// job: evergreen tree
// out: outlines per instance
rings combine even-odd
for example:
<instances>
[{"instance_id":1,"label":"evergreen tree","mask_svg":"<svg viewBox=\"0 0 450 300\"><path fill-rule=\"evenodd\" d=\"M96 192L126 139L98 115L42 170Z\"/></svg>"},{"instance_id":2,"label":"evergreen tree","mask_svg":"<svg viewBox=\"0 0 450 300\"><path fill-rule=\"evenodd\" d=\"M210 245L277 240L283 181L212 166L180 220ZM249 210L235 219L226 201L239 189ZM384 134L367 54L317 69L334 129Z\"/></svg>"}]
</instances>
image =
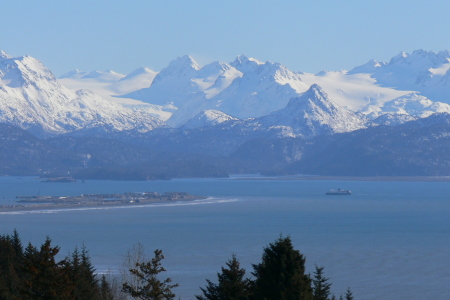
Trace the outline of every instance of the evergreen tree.
<instances>
[{"instance_id":1,"label":"evergreen tree","mask_svg":"<svg viewBox=\"0 0 450 300\"><path fill-rule=\"evenodd\" d=\"M96 276L96 270L92 264L92 263L85 245L82 246L81 256L82 278L84 279L84 283L85 293L84 297L79 298L85 300L91 299L95 299L99 294L99 282Z\"/></svg>"},{"instance_id":2,"label":"evergreen tree","mask_svg":"<svg viewBox=\"0 0 450 300\"><path fill-rule=\"evenodd\" d=\"M22 299L51 300L71 300L75 299L73 295L74 286L70 279L69 275L70 271L69 266L66 260L56 263L55 258L59 251L59 246L51 247L51 240L47 237L46 241L42 245L39 250L30 244L25 248L23 267L23 282Z\"/></svg>"},{"instance_id":3,"label":"evergreen tree","mask_svg":"<svg viewBox=\"0 0 450 300\"><path fill-rule=\"evenodd\" d=\"M276 241L264 249L261 263L257 265L253 265L254 271L252 274L255 276L255 293L256 299L277 300L312 300L313 296L311 286L311 281L308 275L305 274L305 258L299 251L294 249L290 237L284 237L280 236Z\"/></svg>"},{"instance_id":4,"label":"evergreen tree","mask_svg":"<svg viewBox=\"0 0 450 300\"><path fill-rule=\"evenodd\" d=\"M81 254L76 247L74 251L70 256L66 258L67 263L70 270L70 278L74 285L74 289L73 294L76 300L96 300L99 296L99 290L98 281L95 274L95 269L92 264L89 256L85 246L83 244Z\"/></svg>"},{"instance_id":5,"label":"evergreen tree","mask_svg":"<svg viewBox=\"0 0 450 300\"><path fill-rule=\"evenodd\" d=\"M133 298L138 299L161 300L170 300L174 299L175 295L171 290L179 285L177 284L170 285L172 280L168 278L163 281L160 281L157 276L160 273L166 271L161 265L161 261L164 257L161 250L156 249L154 258L147 262L136 262L136 269L129 269L130 273L139 281L137 285L131 284L127 282L123 283L122 291L128 294Z\"/></svg>"},{"instance_id":6,"label":"evergreen tree","mask_svg":"<svg viewBox=\"0 0 450 300\"><path fill-rule=\"evenodd\" d=\"M245 269L240 268L240 264L235 255L233 255L231 259L226 264L228 268L222 267L222 272L217 274L218 278L218 284L213 283L208 279L206 288L200 288L204 294L196 297L199 300L245 300L249 299L251 288L251 281L248 279L244 279Z\"/></svg>"},{"instance_id":7,"label":"evergreen tree","mask_svg":"<svg viewBox=\"0 0 450 300\"><path fill-rule=\"evenodd\" d=\"M114 297L112 290L110 285L106 279L105 275L102 275L100 282L100 290L98 299L101 300L115 300Z\"/></svg>"},{"instance_id":8,"label":"evergreen tree","mask_svg":"<svg viewBox=\"0 0 450 300\"><path fill-rule=\"evenodd\" d=\"M13 234L10 238L15 254L16 258L17 261L21 261L21 260L23 257L23 247L18 233L16 229L14 229Z\"/></svg>"},{"instance_id":9,"label":"evergreen tree","mask_svg":"<svg viewBox=\"0 0 450 300\"><path fill-rule=\"evenodd\" d=\"M316 264L315 269L315 271L313 281L313 300L329 300L330 295L331 293L330 291L331 283L328 282L329 279L324 277L323 272L324 267L318 267Z\"/></svg>"},{"instance_id":10,"label":"evergreen tree","mask_svg":"<svg viewBox=\"0 0 450 300\"><path fill-rule=\"evenodd\" d=\"M21 267L23 256L23 250L20 239L16 230L14 230L13 236L7 235L0 236L0 299L20 299L21 281L22 274L21 273Z\"/></svg>"},{"instance_id":11,"label":"evergreen tree","mask_svg":"<svg viewBox=\"0 0 450 300\"><path fill-rule=\"evenodd\" d=\"M66 259L67 268L69 269L69 275L72 280L74 284L74 295L76 299L79 299L79 293L80 295L79 289L81 274L82 273L81 268L81 263L80 254L77 246L74 250Z\"/></svg>"},{"instance_id":12,"label":"evergreen tree","mask_svg":"<svg viewBox=\"0 0 450 300\"><path fill-rule=\"evenodd\" d=\"M354 300L352 293L350 289L351 288L348 288L345 295L345 300Z\"/></svg>"}]
</instances>

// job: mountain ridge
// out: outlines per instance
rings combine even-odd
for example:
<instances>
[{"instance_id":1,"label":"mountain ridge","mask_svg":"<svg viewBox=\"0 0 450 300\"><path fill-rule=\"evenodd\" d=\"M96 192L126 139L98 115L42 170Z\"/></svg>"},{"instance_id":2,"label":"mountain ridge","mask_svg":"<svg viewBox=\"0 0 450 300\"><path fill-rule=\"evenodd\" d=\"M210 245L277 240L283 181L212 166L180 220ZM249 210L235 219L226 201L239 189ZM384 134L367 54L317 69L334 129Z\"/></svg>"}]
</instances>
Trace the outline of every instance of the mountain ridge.
<instances>
[{"instance_id":1,"label":"mountain ridge","mask_svg":"<svg viewBox=\"0 0 450 300\"><path fill-rule=\"evenodd\" d=\"M223 63L216 61L201 67L190 55L181 56L170 62L168 66L146 81L146 86L126 94L119 95L117 90L114 95L116 101L128 101L131 107L146 107L173 127L180 127L202 111L216 110L241 119L262 117L285 107L292 97L297 97L308 90L311 85L318 84L340 106L358 113L366 114L368 118L373 120L384 114L392 114L392 111L384 111L388 105L397 114L411 115L413 117L423 117L435 112L447 111L443 107L450 102L450 85L445 84L450 80L450 56L448 51L436 52L417 50L410 54L403 52L393 58L388 62L380 62L373 60L349 71L321 72L314 74L291 71L280 63L265 62L240 54L232 63ZM396 108L392 107L393 100L414 94L424 97L437 105L423 105L423 112L411 112L400 105ZM391 88L402 76L406 76L401 89ZM432 82L417 84L422 78L428 78L430 73ZM420 99L410 96L410 101L424 102ZM391 77L394 83L386 82ZM397 119L409 119L405 116ZM388 71L394 75L387 76ZM389 68L385 73L383 68Z\"/></svg>"},{"instance_id":2,"label":"mountain ridge","mask_svg":"<svg viewBox=\"0 0 450 300\"><path fill-rule=\"evenodd\" d=\"M38 60L29 56L13 58L3 54L0 60L0 122L13 124L29 130L34 133L43 136L63 133L75 130L80 130L105 126L115 130L148 130L165 125L162 121L142 112L135 111L110 102L87 90L73 91L59 84L53 74Z\"/></svg>"}]
</instances>

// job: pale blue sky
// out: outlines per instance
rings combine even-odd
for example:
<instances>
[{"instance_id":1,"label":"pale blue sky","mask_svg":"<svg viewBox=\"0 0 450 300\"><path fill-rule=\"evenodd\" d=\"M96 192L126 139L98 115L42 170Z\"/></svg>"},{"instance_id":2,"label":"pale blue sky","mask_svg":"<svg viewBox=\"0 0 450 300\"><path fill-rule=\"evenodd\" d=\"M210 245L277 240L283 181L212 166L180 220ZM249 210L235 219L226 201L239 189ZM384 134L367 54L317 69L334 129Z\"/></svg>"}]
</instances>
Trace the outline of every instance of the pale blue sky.
<instances>
[{"instance_id":1,"label":"pale blue sky","mask_svg":"<svg viewBox=\"0 0 450 300\"><path fill-rule=\"evenodd\" d=\"M14 57L28 54L39 59L58 76L65 72L76 68L87 71L111 69L123 73L128 73L140 66L147 66L158 71L179 55L191 54L201 65L215 60L230 62L239 54L244 54L264 61L268 60L282 63L294 71L315 72L326 70L350 69L371 59L386 61L401 51L411 52L416 49L437 51L450 49L449 24L450 1L362 0L316 0L302 1L280 0L276 1L232 0L223 1L207 0L174 1L130 0L126 1L118 0L101 1L95 0L16 0L3 2L0 6L3 31L0 35L0 48Z\"/></svg>"}]
</instances>

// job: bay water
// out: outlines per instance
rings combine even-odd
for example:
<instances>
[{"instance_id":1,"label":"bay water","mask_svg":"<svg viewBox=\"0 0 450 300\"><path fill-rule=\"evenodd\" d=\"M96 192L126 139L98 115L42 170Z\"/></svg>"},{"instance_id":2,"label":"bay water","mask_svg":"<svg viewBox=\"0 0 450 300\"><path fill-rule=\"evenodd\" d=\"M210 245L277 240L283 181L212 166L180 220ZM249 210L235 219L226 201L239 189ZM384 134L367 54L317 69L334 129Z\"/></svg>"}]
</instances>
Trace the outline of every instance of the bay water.
<instances>
[{"instance_id":1,"label":"bay water","mask_svg":"<svg viewBox=\"0 0 450 300\"><path fill-rule=\"evenodd\" d=\"M165 256L163 266L169 271L165 274L181 285L173 291L182 299L194 299L209 278L215 283L217 273L234 252L251 277L252 265L261 262L262 249L281 235L290 235L296 249L306 256L307 271L313 273L315 265L324 266L325 276L331 278L333 292L338 296L350 286L356 299L450 299L450 183L444 182L345 181L327 180L282 180L278 178L182 179L163 181L131 182L127 181L91 181L72 183L45 183L34 177L0 177L0 204L14 204L15 196L50 195L60 196L93 193L160 192L180 191L209 197L205 200L183 203L175 203L138 206L0 213L0 234L10 234L16 228L24 243L41 244L47 236L52 238L53 244L61 246L61 258L78 246L85 245L98 272L116 272L126 252L136 243L142 243L150 257L155 249L162 249ZM326 196L324 192L333 188L349 189L354 193L350 196Z\"/></svg>"}]
</instances>

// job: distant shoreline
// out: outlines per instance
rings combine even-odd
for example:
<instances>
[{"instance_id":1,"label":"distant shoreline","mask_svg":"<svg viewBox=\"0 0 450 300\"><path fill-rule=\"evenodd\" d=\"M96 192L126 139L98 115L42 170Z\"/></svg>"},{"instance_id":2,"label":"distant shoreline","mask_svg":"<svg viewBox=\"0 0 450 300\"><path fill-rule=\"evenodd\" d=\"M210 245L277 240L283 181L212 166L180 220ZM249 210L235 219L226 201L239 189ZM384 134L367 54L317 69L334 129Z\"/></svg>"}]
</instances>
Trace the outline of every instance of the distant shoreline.
<instances>
[{"instance_id":1,"label":"distant shoreline","mask_svg":"<svg viewBox=\"0 0 450 300\"><path fill-rule=\"evenodd\" d=\"M397 182L450 182L450 176L335 176L307 175L277 176L266 176L255 174L230 174L228 178L207 177L197 178L175 178L171 180L184 179L207 179L230 180L324 180L347 181L374 181ZM41 180L42 178L29 175L16 176L8 175L0 175L0 177L8 177L22 179L27 177ZM97 179L93 179L99 181L125 181L123 180Z\"/></svg>"},{"instance_id":2,"label":"distant shoreline","mask_svg":"<svg viewBox=\"0 0 450 300\"><path fill-rule=\"evenodd\" d=\"M369 181L392 182L450 182L450 176L360 176L332 176L300 175L298 176L291 176L269 177L251 177L233 178L230 180L296 180L303 180L308 181L312 180L319 181L323 180L340 181Z\"/></svg>"},{"instance_id":3,"label":"distant shoreline","mask_svg":"<svg viewBox=\"0 0 450 300\"><path fill-rule=\"evenodd\" d=\"M135 207L150 206L156 204L170 204L182 202L191 202L197 200L207 199L209 197L200 196L196 196L192 195L192 196L185 198L181 199L167 200L152 200L144 202L138 202L128 203L124 202L120 203L115 202L111 203L99 202L98 203L92 202L88 202L77 204L70 203L46 204L45 203L39 204L32 204L24 205L19 203L14 205L0 205L0 213L15 212L26 212L50 210L59 211L74 209L95 208L113 208L128 207L137 206Z\"/></svg>"}]
</instances>

